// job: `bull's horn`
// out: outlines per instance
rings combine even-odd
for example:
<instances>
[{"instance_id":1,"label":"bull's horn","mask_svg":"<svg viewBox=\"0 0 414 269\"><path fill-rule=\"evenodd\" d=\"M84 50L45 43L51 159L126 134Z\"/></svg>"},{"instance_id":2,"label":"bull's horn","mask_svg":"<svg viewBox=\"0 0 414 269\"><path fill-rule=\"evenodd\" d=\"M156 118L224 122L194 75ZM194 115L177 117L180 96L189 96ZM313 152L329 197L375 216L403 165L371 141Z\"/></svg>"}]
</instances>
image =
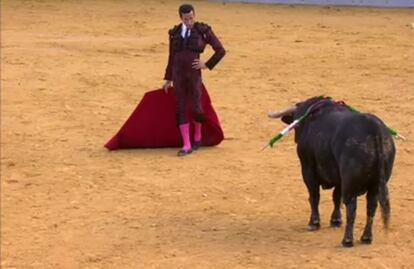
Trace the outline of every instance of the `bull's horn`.
<instances>
[{"instance_id":1,"label":"bull's horn","mask_svg":"<svg viewBox=\"0 0 414 269\"><path fill-rule=\"evenodd\" d=\"M273 118L279 118L285 115L295 112L296 108L296 106L291 106L293 107L290 107L282 111L270 112L268 113L268 117Z\"/></svg>"}]
</instances>

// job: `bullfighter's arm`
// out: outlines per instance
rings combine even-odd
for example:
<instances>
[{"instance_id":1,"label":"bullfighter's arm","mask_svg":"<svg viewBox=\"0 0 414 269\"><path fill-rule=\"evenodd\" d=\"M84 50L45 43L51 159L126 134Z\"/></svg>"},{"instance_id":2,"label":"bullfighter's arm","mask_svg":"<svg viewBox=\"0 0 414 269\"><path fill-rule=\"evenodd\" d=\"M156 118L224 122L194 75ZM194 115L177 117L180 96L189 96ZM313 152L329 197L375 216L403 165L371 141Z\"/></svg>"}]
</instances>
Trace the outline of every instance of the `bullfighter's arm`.
<instances>
[{"instance_id":1,"label":"bullfighter's arm","mask_svg":"<svg viewBox=\"0 0 414 269\"><path fill-rule=\"evenodd\" d=\"M223 58L226 53L226 52L223 46L212 30L211 27L207 32L205 36L205 41L213 48L214 52L214 53L210 58L205 64L208 69L212 70L219 61Z\"/></svg>"}]
</instances>

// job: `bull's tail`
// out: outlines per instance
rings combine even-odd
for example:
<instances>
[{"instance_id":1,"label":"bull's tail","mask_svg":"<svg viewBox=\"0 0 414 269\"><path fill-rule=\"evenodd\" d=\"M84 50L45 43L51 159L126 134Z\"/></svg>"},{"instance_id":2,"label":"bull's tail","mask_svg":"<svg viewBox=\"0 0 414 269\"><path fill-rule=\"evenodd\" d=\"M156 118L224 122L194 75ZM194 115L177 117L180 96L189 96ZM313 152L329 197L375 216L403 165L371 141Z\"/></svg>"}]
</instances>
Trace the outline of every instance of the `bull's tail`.
<instances>
[{"instance_id":1,"label":"bull's tail","mask_svg":"<svg viewBox=\"0 0 414 269\"><path fill-rule=\"evenodd\" d=\"M385 228L388 229L390 220L390 213L391 209L390 204L389 193L387 185L387 182L389 175L388 171L386 171L387 165L385 158L383 144L383 139L384 138L380 137L378 142L379 142L377 146L378 150L379 178L378 199L380 204L382 216L383 223Z\"/></svg>"}]
</instances>

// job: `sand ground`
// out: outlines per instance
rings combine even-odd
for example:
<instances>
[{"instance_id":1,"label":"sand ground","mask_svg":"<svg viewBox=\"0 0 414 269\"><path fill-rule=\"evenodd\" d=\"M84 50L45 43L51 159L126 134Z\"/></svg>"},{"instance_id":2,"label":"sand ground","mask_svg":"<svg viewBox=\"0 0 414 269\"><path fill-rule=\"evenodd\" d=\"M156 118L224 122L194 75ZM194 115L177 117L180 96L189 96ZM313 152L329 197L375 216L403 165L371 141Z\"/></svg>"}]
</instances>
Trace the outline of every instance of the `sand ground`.
<instances>
[{"instance_id":1,"label":"sand ground","mask_svg":"<svg viewBox=\"0 0 414 269\"><path fill-rule=\"evenodd\" d=\"M222 123L226 138L219 146L202 150L185 158L175 157L177 149L129 150L109 152L102 146L119 129L146 91L162 86L167 55L167 30L178 22L177 9L179 1L153 0L98 1L6 0L1 2L1 268L351 268L411 268L414 257L414 155L413 132L414 104L414 9L396 9L279 6L236 4L223 4L219 2L194 1L198 20L210 23L229 53L214 71L204 71L204 79ZM374 113L410 139L405 142L397 141L397 157L390 185L392 208L391 229L386 233L377 215L374 229L374 245L367 246L357 243L353 249L340 248L344 228L330 229L331 191L323 191L321 203L322 230L308 233L306 226L309 215L309 207L292 136L287 137L274 148L263 152L258 151L272 136L285 126L279 121L267 119L268 110L283 108L297 101L319 94L326 94L343 100L362 111ZM354 237L359 238L365 221L365 199L360 197ZM213 53L208 49L202 59Z\"/></svg>"}]
</instances>

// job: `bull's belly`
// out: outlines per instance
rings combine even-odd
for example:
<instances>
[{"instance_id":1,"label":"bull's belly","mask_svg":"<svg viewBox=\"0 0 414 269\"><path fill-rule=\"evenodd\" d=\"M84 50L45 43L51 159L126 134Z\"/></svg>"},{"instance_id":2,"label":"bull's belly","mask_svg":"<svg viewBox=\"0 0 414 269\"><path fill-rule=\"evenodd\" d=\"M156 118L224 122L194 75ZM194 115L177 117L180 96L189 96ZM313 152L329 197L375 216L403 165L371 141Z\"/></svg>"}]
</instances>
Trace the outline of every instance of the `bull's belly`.
<instances>
[{"instance_id":1,"label":"bull's belly","mask_svg":"<svg viewBox=\"0 0 414 269\"><path fill-rule=\"evenodd\" d=\"M379 183L379 178L377 174L376 166L368 165L364 165L358 166L354 165L354 166L344 169L345 173L341 175L336 170L331 167L322 167L318 166L316 176L318 182L322 189L330 189L336 187L341 187L342 180L345 180L345 184L350 187L354 195L360 196L366 193L370 187L375 186Z\"/></svg>"},{"instance_id":2,"label":"bull's belly","mask_svg":"<svg viewBox=\"0 0 414 269\"><path fill-rule=\"evenodd\" d=\"M340 177L335 165L329 164L331 165L319 166L317 168L317 176L320 186L321 184L322 189L329 189L338 186L340 186Z\"/></svg>"},{"instance_id":3,"label":"bull's belly","mask_svg":"<svg viewBox=\"0 0 414 269\"><path fill-rule=\"evenodd\" d=\"M333 188L335 186L333 184L327 183L322 182L320 185L324 190Z\"/></svg>"},{"instance_id":4,"label":"bull's belly","mask_svg":"<svg viewBox=\"0 0 414 269\"><path fill-rule=\"evenodd\" d=\"M322 178L319 177L319 184L322 188L323 189L330 189L336 186L336 185L333 181L328 179Z\"/></svg>"}]
</instances>

